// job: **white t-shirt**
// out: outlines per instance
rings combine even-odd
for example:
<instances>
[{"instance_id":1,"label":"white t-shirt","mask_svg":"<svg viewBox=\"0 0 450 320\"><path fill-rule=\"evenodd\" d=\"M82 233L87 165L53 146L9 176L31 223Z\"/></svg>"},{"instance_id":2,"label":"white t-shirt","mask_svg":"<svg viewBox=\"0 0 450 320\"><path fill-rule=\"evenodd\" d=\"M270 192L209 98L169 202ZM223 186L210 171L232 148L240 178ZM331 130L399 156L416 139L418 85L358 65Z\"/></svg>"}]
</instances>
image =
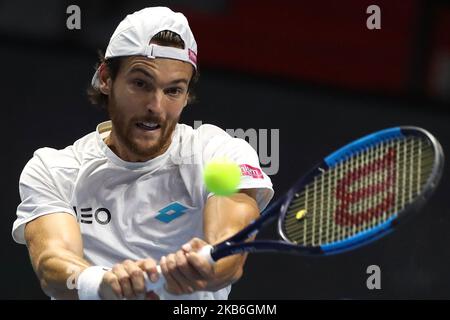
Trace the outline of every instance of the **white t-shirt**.
<instances>
[{"instance_id":1,"label":"white t-shirt","mask_svg":"<svg viewBox=\"0 0 450 320\"><path fill-rule=\"evenodd\" d=\"M96 132L90 133L64 149L41 148L36 151L33 157L26 165L20 177L19 189L21 201L17 209L17 218L13 225L12 235L16 242L24 244L24 227L29 221L47 214L64 212L75 216L81 228L85 258L94 265L110 267L126 259L136 260L150 257L158 261L164 255L175 252L185 243L194 237L203 238L203 208L210 195L205 188L202 177L202 170L205 163L214 158L226 156L240 165L242 174L240 189L257 188L257 202L261 211L265 208L273 195L272 183L260 168L257 152L244 140L233 138L217 126L205 124L196 129L183 124L177 124L170 147L164 154L146 162L126 162L119 158L102 140L110 134L111 121L98 124ZM174 296L160 289L158 293L162 299L227 299L231 285L216 292L198 292L188 295Z\"/></svg>"}]
</instances>

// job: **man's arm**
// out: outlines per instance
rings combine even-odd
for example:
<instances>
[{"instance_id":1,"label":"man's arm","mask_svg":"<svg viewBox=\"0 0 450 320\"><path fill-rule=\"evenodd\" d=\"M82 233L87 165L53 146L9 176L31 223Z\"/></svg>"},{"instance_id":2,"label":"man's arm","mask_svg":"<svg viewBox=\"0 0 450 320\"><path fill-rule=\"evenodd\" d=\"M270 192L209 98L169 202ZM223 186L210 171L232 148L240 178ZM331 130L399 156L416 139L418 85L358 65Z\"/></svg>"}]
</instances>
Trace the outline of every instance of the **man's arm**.
<instances>
[{"instance_id":1,"label":"man's arm","mask_svg":"<svg viewBox=\"0 0 450 320\"><path fill-rule=\"evenodd\" d=\"M86 270L91 265L84 259L82 238L78 223L74 217L65 213L56 213L40 217L28 223L25 228L25 237L33 267L39 279L43 291L49 296L59 299L79 299L75 284L81 272ZM115 265L112 270L100 275L98 291L99 296L104 299L120 299L125 298L129 299L144 298L145 288L144 271L152 279L156 280L153 275L157 274L155 261L149 258L137 261L126 260ZM151 295L146 295L147 300L157 298Z\"/></svg>"},{"instance_id":2,"label":"man's arm","mask_svg":"<svg viewBox=\"0 0 450 320\"><path fill-rule=\"evenodd\" d=\"M25 236L32 264L44 292L49 296L59 299L78 299L77 290L69 288L68 283L69 277L76 277L79 273L90 265L87 261L83 259L83 247L81 233L76 220L72 215L65 213L55 213L42 216L28 223L25 228Z\"/></svg>"},{"instance_id":3,"label":"man's arm","mask_svg":"<svg viewBox=\"0 0 450 320\"><path fill-rule=\"evenodd\" d=\"M256 189L244 189L230 197L210 197L206 205L204 215L204 229L205 239L207 243L214 245L228 238L243 229L251 222L259 217L259 209L256 200ZM228 256L220 260L214 265L214 280L208 284L208 289L213 290L217 290L228 285L238 280L242 276L243 268L247 254Z\"/></svg>"},{"instance_id":4,"label":"man's arm","mask_svg":"<svg viewBox=\"0 0 450 320\"><path fill-rule=\"evenodd\" d=\"M241 230L259 216L259 209L255 200L256 194L256 189L246 189L228 197L221 197L213 196L208 199L204 211L204 232L206 242L197 238L190 241L188 246L183 246L183 249L174 254L163 257L160 263L163 273L167 280L166 288L171 292L177 294L191 293L198 290L216 291L238 280L242 275L246 254L235 255L221 259L213 267L202 257L195 252L208 243L214 245L226 239Z\"/></svg>"}]
</instances>

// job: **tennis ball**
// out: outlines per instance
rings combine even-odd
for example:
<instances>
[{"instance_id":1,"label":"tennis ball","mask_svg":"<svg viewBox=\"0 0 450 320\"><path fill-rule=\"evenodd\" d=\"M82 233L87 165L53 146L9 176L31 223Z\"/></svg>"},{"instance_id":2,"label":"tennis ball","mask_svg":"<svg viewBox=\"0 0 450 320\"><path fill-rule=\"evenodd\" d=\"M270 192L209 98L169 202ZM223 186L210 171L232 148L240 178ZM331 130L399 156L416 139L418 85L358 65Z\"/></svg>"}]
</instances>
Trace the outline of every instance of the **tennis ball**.
<instances>
[{"instance_id":1,"label":"tennis ball","mask_svg":"<svg viewBox=\"0 0 450 320\"><path fill-rule=\"evenodd\" d=\"M222 196L228 196L236 192L240 182L241 176L241 171L239 166L235 163L226 159L214 159L208 163L204 169L203 176L206 187L209 191L217 195Z\"/></svg>"}]
</instances>

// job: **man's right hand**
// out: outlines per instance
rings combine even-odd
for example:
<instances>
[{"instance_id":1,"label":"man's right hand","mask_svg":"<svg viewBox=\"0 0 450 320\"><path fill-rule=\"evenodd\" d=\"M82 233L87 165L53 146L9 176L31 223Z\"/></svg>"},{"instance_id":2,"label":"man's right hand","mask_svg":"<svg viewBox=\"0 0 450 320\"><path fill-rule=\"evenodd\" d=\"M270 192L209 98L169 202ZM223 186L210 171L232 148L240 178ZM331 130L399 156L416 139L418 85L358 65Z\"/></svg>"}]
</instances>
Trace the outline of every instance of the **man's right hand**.
<instances>
[{"instance_id":1,"label":"man's right hand","mask_svg":"<svg viewBox=\"0 0 450 320\"><path fill-rule=\"evenodd\" d=\"M138 299L157 300L160 298L153 292L146 293L145 286L144 272L146 272L148 277L152 282L156 282L159 276L156 268L157 264L152 258L136 261L126 260L124 262L117 264L109 271L104 274L102 282L100 286L99 294L102 299L110 300L125 299Z\"/></svg>"}]
</instances>

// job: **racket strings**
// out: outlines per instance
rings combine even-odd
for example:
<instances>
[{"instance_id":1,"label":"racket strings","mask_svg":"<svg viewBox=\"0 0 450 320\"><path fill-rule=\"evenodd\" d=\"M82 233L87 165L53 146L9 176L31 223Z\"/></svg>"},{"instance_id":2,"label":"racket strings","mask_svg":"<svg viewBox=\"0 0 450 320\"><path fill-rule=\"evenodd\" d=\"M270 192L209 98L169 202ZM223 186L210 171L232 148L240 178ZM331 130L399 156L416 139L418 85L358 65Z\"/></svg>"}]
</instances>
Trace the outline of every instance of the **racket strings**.
<instances>
[{"instance_id":1,"label":"racket strings","mask_svg":"<svg viewBox=\"0 0 450 320\"><path fill-rule=\"evenodd\" d=\"M386 177L382 175L375 175L372 177L365 175L363 178L356 181L353 185L349 187L349 191L357 190L361 190L361 185L367 186L371 183L382 182ZM408 164L412 167L413 164L419 160L423 161L425 166L432 166L434 159L434 155L430 152L427 157L421 155L413 154L414 159L408 158L404 163L405 165ZM418 163L416 175L415 177L411 171L411 181L409 189L415 188L420 189L420 183L423 179L423 176L427 176L430 172L419 171L421 167ZM327 188L338 180L343 178L342 174L346 170L341 170L340 174L342 175L336 179L331 180L331 176L334 175L333 169L328 171L323 175L328 175L328 182L325 182L323 187ZM415 186L413 186L413 182L414 178L418 184ZM421 150L418 150L418 153L421 153ZM402 171L406 173L406 169Z\"/></svg>"},{"instance_id":2,"label":"racket strings","mask_svg":"<svg viewBox=\"0 0 450 320\"><path fill-rule=\"evenodd\" d=\"M346 237L345 231L346 232L347 231L346 229L340 231L343 231L342 237ZM355 232L355 224L353 227L353 232ZM366 221L364 221L363 226L367 224ZM385 216L385 213L384 214Z\"/></svg>"},{"instance_id":3,"label":"racket strings","mask_svg":"<svg viewBox=\"0 0 450 320\"><path fill-rule=\"evenodd\" d=\"M363 151L357 153L319 175L300 192L293 199L288 209L284 223L285 234L292 242L307 246L317 246L337 242L369 229L386 221L406 206L420 193L432 170L434 159L434 150L430 144L417 137L409 137L402 139L393 139L387 142L382 142ZM302 210L304 215L298 215Z\"/></svg>"},{"instance_id":4,"label":"racket strings","mask_svg":"<svg viewBox=\"0 0 450 320\"><path fill-rule=\"evenodd\" d=\"M346 236L345 232L348 230L340 230L344 232L343 233L342 237L346 237ZM363 228L367 225L367 221L364 221L363 224ZM353 225L353 232L355 232L355 225ZM385 211L383 214L384 218L386 215ZM375 223L374 219L373 221L372 219L372 226L373 224L374 223ZM360 209L361 207L361 202L359 207Z\"/></svg>"},{"instance_id":5,"label":"racket strings","mask_svg":"<svg viewBox=\"0 0 450 320\"><path fill-rule=\"evenodd\" d=\"M424 181L427 176L430 173L425 171L419 172L418 170L416 176L411 172L410 174L409 185L405 185L403 189L403 197L402 206L405 201L406 195L409 191L409 199L414 195L413 192L414 188L420 192L420 181ZM363 188L367 188L370 182L373 183L378 183L386 180L386 174L382 175L378 175L370 180L368 175L366 175L361 179L359 181L355 182L353 186L349 187L347 191L354 192ZM332 186L330 182L326 183L321 183L316 180L315 184L321 184L321 189L320 196L322 200L324 197L324 189L331 187L334 191L336 189L336 185ZM366 197L356 203L361 209L361 205L367 207L367 204L373 203L370 198ZM292 203L290 208L295 209L302 206L302 202L297 199L294 199L294 203ZM412 167L412 163L413 164L415 160L418 164L423 157L412 160L408 166ZM382 193L378 193L375 199L380 199L384 196ZM432 157L429 157L428 161L428 165L432 165ZM338 179L334 179L335 184L342 177L341 175ZM331 174L327 174L328 176L328 180L331 180ZM307 188L305 192L307 194L311 190ZM397 190L401 184L396 184ZM414 186L414 180L416 180L416 184ZM399 177L397 176L396 180L398 181ZM313 192L318 196L317 195L317 191ZM329 193L329 189L325 192ZM417 166L420 168L420 165Z\"/></svg>"}]
</instances>

